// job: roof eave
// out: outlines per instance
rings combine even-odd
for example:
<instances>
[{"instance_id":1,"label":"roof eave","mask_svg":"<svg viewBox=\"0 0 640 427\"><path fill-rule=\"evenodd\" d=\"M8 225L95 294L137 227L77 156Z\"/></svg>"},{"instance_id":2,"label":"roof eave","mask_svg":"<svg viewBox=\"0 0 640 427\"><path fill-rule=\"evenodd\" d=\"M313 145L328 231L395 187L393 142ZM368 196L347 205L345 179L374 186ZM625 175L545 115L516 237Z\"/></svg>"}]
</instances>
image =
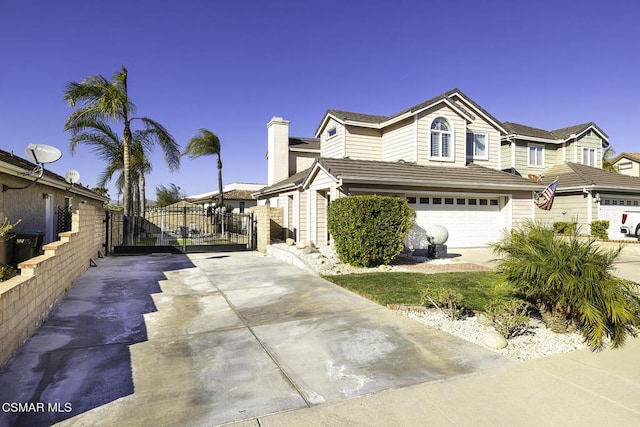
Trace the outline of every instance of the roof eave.
<instances>
[{"instance_id":1,"label":"roof eave","mask_svg":"<svg viewBox=\"0 0 640 427\"><path fill-rule=\"evenodd\" d=\"M338 178L344 183L382 183L392 185L412 185L420 187L425 186L425 180L389 178L379 178L355 176L350 176L340 175ZM531 191L544 188L544 186L539 184L514 184L492 183L490 184L483 184L483 188L504 189ZM478 182L467 183L458 181L430 181L427 186L434 187L459 188L470 189L478 189Z\"/></svg>"}]
</instances>

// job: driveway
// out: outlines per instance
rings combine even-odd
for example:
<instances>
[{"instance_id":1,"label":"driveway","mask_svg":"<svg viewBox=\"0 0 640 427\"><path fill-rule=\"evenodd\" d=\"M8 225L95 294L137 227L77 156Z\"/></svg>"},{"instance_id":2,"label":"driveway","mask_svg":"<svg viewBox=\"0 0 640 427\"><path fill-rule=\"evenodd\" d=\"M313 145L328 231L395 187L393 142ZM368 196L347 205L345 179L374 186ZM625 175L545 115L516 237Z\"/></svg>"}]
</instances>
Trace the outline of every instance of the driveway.
<instances>
[{"instance_id":1,"label":"driveway","mask_svg":"<svg viewBox=\"0 0 640 427\"><path fill-rule=\"evenodd\" d=\"M8 423L36 425L64 420L59 425L217 425L296 409L321 406L390 389L453 378L511 363L493 352L419 324L301 270L255 252L205 254L120 257L101 259L97 268L90 269L60 306L65 313L53 313L60 323L41 328L25 347L0 373L2 402L58 402L70 412L1 414ZM137 306L140 331L146 331L146 341L130 337L136 321L116 327L120 313L102 307L117 304L123 312ZM104 312L113 327L103 328L90 317ZM144 293L151 294L157 312L148 312L148 306L135 301L144 300ZM143 289L138 300L131 299L131 288ZM117 349L119 357L106 357L108 349ZM129 359L122 349L130 346L130 366L123 366ZM86 302L86 295L101 296ZM47 345L33 346L34 340ZM108 369L115 363L119 369Z\"/></svg>"}]
</instances>

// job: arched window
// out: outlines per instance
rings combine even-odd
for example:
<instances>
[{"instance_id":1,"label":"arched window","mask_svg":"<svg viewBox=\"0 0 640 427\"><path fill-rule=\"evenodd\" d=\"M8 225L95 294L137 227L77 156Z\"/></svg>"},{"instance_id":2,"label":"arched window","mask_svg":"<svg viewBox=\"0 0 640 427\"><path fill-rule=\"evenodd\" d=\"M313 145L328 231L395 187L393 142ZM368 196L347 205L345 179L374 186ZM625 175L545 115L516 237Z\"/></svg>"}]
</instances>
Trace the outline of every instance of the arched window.
<instances>
[{"instance_id":1,"label":"arched window","mask_svg":"<svg viewBox=\"0 0 640 427\"><path fill-rule=\"evenodd\" d=\"M431 143L430 154L431 158L444 158L448 159L452 158L452 135L451 128L446 118L438 117L431 123Z\"/></svg>"}]
</instances>

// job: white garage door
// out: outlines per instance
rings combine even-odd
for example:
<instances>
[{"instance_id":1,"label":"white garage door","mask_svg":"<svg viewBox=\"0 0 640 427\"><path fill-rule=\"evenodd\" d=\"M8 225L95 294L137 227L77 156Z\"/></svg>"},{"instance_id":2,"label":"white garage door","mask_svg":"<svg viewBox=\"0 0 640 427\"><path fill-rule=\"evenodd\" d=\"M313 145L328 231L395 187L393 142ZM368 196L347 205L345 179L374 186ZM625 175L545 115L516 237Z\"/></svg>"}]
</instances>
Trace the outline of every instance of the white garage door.
<instances>
[{"instance_id":1,"label":"white garage door","mask_svg":"<svg viewBox=\"0 0 640 427\"><path fill-rule=\"evenodd\" d=\"M484 246L490 242L500 239L504 225L504 216L501 210L499 197L475 196L441 196L407 196L408 203L416 210L416 224L426 230L429 226L437 224L445 227L449 233L449 238L445 245L452 248L459 247L473 247Z\"/></svg>"},{"instance_id":2,"label":"white garage door","mask_svg":"<svg viewBox=\"0 0 640 427\"><path fill-rule=\"evenodd\" d=\"M625 211L640 211L640 198L631 198L623 196L621 197L608 196L603 196L598 206L598 219L611 221L608 231L609 238L613 240L632 240L636 239L624 235L620 233L622 214Z\"/></svg>"}]
</instances>

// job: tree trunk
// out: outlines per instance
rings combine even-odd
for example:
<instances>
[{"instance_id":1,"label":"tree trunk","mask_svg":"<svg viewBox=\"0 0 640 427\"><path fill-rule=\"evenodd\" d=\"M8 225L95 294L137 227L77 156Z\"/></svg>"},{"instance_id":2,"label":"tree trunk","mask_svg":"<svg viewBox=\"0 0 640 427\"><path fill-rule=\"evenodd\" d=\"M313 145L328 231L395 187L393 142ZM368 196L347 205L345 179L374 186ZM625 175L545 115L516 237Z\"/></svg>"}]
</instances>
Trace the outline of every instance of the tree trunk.
<instances>
[{"instance_id":1,"label":"tree trunk","mask_svg":"<svg viewBox=\"0 0 640 427\"><path fill-rule=\"evenodd\" d=\"M222 182L222 164L220 156L220 154L218 154L217 162L218 174L219 199L220 203L220 208L221 210L224 205L223 185Z\"/></svg>"},{"instance_id":2,"label":"tree trunk","mask_svg":"<svg viewBox=\"0 0 640 427\"><path fill-rule=\"evenodd\" d=\"M130 159L130 145L132 138L129 121L126 118L124 122L123 141L123 160L124 190L123 202L124 212L125 216L131 216L133 211L132 206L131 170Z\"/></svg>"},{"instance_id":3,"label":"tree trunk","mask_svg":"<svg viewBox=\"0 0 640 427\"><path fill-rule=\"evenodd\" d=\"M146 212L146 200L145 181L145 177L144 172L141 172L140 177L140 181L141 203L141 216L145 218Z\"/></svg>"}]
</instances>

